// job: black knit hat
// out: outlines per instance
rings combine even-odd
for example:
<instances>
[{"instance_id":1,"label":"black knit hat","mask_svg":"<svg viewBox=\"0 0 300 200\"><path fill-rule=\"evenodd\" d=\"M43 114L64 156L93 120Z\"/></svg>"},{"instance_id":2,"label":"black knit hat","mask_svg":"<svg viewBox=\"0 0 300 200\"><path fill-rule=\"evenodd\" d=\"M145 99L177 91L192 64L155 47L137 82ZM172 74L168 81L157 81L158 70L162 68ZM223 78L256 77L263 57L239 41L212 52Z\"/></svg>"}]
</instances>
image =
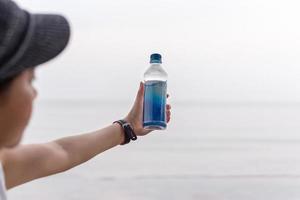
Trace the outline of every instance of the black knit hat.
<instances>
[{"instance_id":1,"label":"black knit hat","mask_svg":"<svg viewBox=\"0 0 300 200\"><path fill-rule=\"evenodd\" d=\"M20 8L13 2L9 0L0 0L0 82L13 77L21 72L25 69L32 67L35 67L50 60L58 55L66 46L69 40L70 34L70 27L68 22L64 17L59 15L39 14L32 14Z\"/></svg>"}]
</instances>

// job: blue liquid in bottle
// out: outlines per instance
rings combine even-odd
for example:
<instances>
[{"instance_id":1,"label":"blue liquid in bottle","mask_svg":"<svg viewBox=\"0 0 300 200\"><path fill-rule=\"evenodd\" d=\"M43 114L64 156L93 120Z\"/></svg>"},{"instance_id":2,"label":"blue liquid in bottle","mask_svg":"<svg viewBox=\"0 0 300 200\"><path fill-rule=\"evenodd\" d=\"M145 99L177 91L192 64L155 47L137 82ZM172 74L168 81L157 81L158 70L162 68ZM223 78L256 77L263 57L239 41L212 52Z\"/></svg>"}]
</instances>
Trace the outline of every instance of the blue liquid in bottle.
<instances>
[{"instance_id":1,"label":"blue liquid in bottle","mask_svg":"<svg viewBox=\"0 0 300 200\"><path fill-rule=\"evenodd\" d=\"M145 88L144 99L143 120L143 124L144 128L152 130L161 130L166 129L167 125L166 120L166 107L167 85L167 74L161 66L161 54L152 54L151 57L151 62L150 60L151 65L145 73L144 76L145 82L144 84Z\"/></svg>"}]
</instances>

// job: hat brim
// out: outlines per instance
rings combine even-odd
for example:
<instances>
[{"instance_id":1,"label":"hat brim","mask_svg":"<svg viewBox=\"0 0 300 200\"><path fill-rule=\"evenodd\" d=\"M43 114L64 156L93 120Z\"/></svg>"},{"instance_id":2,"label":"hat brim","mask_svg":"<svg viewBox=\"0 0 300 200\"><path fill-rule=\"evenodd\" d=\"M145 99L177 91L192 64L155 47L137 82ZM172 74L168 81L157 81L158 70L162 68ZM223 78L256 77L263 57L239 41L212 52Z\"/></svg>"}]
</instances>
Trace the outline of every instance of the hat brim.
<instances>
[{"instance_id":1,"label":"hat brim","mask_svg":"<svg viewBox=\"0 0 300 200\"><path fill-rule=\"evenodd\" d=\"M2 68L1 79L11 77L16 75L24 70L28 68L35 67L48 61L52 59L58 55L64 50L68 43L70 36L70 26L68 22L64 17L60 15L40 14L28 14L29 19L28 22L28 28L26 32L23 40L15 54L12 57Z\"/></svg>"}]
</instances>

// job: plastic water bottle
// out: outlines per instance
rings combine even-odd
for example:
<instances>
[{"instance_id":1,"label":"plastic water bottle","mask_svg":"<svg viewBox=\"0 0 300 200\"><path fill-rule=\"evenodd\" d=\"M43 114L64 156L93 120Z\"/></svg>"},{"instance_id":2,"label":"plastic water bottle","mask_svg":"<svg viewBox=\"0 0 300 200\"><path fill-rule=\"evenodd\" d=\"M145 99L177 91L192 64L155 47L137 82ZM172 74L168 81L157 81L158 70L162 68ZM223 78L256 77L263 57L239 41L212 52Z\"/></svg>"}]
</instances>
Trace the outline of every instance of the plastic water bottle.
<instances>
[{"instance_id":1,"label":"plastic water bottle","mask_svg":"<svg viewBox=\"0 0 300 200\"><path fill-rule=\"evenodd\" d=\"M160 54L152 54L150 58L150 66L144 74L144 83L145 89L144 96L143 119L143 125L145 129L156 130L161 130L166 129L167 125L166 118L166 110L167 88L167 81L168 75L164 70L161 65L162 59Z\"/></svg>"}]
</instances>

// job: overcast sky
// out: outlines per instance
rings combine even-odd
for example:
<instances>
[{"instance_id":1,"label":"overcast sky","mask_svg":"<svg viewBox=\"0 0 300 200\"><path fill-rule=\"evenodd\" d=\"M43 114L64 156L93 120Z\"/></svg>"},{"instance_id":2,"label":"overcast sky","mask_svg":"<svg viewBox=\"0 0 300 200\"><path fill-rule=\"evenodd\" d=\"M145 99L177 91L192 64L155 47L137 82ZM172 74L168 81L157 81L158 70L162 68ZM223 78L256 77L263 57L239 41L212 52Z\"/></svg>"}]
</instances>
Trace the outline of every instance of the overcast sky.
<instances>
[{"instance_id":1,"label":"overcast sky","mask_svg":"<svg viewBox=\"0 0 300 200\"><path fill-rule=\"evenodd\" d=\"M89 0L85 1L65 0L18 0L21 6L34 12L52 12L64 14L70 21L72 25L72 40L66 51L54 61L46 64L38 70L37 85L41 99L74 99L131 100L134 96L143 73L148 66L149 55L154 52L160 52L163 56L164 66L169 75L169 90L174 100L179 101L191 100L198 101L300 101L300 28L299 24L300 14L299 9L300 1L256 0L153 0L149 1L137 0Z\"/></svg>"}]
</instances>

